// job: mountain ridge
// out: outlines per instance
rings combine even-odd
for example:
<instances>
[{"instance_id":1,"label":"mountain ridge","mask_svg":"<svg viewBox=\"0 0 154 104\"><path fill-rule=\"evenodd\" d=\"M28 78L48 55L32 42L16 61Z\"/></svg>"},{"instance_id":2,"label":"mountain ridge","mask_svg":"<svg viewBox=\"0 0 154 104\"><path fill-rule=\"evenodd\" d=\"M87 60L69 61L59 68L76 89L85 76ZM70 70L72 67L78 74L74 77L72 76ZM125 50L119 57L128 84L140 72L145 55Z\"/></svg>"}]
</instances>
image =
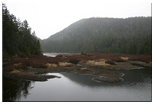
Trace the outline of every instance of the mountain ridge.
<instances>
[{"instance_id":1,"label":"mountain ridge","mask_svg":"<svg viewBox=\"0 0 154 104\"><path fill-rule=\"evenodd\" d=\"M144 38L147 37L147 39L145 43L151 40L152 30L151 25L152 27L151 20L152 22L151 17L133 17L129 18L90 18L82 19L78 21L73 23L64 29L60 31L46 39L41 41L41 44L43 51L60 52L79 52L83 51L90 52L98 52L102 53L106 52L117 53L133 53L138 54L151 53L149 52L141 52L141 48L144 48L144 47L134 43L136 47L141 47L136 51L138 52L129 52L123 51L120 49L116 49L115 52L114 50L109 48L116 48L120 46L112 46L116 43L111 44L110 45L111 41L119 41L125 40L126 43L128 39L130 42L134 37L136 42L136 40L142 40L144 43ZM152 45L148 42L148 50L151 50L150 46ZM124 45L123 50L126 49ZM72 46L71 42L72 43L74 44Z\"/></svg>"}]
</instances>

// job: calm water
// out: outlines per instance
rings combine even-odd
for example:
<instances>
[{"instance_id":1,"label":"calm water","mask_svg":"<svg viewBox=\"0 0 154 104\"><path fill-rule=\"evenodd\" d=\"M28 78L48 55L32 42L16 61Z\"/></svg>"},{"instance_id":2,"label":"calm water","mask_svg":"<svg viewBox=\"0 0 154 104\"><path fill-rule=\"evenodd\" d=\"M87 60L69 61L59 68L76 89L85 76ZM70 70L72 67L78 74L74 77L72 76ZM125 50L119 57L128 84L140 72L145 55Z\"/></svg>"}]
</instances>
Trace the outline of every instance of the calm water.
<instances>
[{"instance_id":1,"label":"calm water","mask_svg":"<svg viewBox=\"0 0 154 104\"><path fill-rule=\"evenodd\" d=\"M58 55L70 56L73 55L79 55L81 53L43 53L44 56L52 57L56 57Z\"/></svg>"},{"instance_id":2,"label":"calm water","mask_svg":"<svg viewBox=\"0 0 154 104\"><path fill-rule=\"evenodd\" d=\"M43 53L44 56L53 57L55 57L59 54L53 53Z\"/></svg>"},{"instance_id":3,"label":"calm water","mask_svg":"<svg viewBox=\"0 0 154 104\"><path fill-rule=\"evenodd\" d=\"M126 79L122 82L118 83L112 83L98 82L91 79L95 76L91 75L85 75L73 72L69 73L64 73L66 72L60 73L47 73L54 75L61 76L61 78L48 79L50 80L43 82L22 81L20 80L13 80L4 78L3 81L3 101L151 101L151 88L152 90L151 83L151 72L148 70L135 70L133 71L123 71L124 75L125 73L124 79Z\"/></svg>"}]
</instances>

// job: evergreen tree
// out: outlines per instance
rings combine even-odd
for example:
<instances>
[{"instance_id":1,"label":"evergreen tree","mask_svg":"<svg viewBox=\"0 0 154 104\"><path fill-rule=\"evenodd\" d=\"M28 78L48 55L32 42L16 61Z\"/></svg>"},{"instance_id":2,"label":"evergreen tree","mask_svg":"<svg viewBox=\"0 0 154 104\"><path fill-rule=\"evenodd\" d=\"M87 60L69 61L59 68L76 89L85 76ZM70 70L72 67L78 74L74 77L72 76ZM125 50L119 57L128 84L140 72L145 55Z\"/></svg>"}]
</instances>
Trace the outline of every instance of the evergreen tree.
<instances>
[{"instance_id":1,"label":"evergreen tree","mask_svg":"<svg viewBox=\"0 0 154 104\"><path fill-rule=\"evenodd\" d=\"M99 53L118 53L139 54L152 54L152 18L150 17L135 17L131 18L122 19L118 18L91 18L80 20L72 24L63 30L53 35L47 39L41 41L41 44L43 51L54 52L87 52L92 53L90 52Z\"/></svg>"},{"instance_id":2,"label":"evergreen tree","mask_svg":"<svg viewBox=\"0 0 154 104\"><path fill-rule=\"evenodd\" d=\"M2 7L2 11L3 15L2 14L3 24L3 54L4 58L7 57L20 56L25 57L33 55L41 55L41 49L40 45L39 40L34 34L35 33L31 33L31 28L29 26L27 21L25 20L24 22L20 22L20 20L17 20L15 16L9 13L6 6L3 3Z\"/></svg>"}]
</instances>

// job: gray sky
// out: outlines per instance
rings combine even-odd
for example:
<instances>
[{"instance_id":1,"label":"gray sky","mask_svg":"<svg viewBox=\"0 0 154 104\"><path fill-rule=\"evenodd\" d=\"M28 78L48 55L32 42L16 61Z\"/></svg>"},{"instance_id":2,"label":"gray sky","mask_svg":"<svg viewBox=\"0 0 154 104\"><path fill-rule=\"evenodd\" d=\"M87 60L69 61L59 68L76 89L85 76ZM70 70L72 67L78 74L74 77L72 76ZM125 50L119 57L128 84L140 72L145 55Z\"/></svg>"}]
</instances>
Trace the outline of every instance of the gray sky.
<instances>
[{"instance_id":1,"label":"gray sky","mask_svg":"<svg viewBox=\"0 0 154 104\"><path fill-rule=\"evenodd\" d=\"M151 4L152 0L2 0L3 4L4 2L12 15L13 14L22 21L26 19L28 21L29 25L39 38L44 39L60 31L74 22L84 18L97 17L114 17L123 18L139 16L151 16Z\"/></svg>"}]
</instances>

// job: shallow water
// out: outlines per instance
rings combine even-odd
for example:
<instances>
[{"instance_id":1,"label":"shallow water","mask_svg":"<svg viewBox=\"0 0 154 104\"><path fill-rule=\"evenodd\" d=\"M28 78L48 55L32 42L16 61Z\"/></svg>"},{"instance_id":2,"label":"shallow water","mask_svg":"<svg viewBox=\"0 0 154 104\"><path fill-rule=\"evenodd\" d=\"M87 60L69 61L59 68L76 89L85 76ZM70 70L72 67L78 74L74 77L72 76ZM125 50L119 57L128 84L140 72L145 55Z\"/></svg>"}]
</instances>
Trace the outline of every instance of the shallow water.
<instances>
[{"instance_id":1,"label":"shallow water","mask_svg":"<svg viewBox=\"0 0 154 104\"><path fill-rule=\"evenodd\" d=\"M55 53L56 54L52 53L43 53L44 56L52 57L56 57L58 55Z\"/></svg>"},{"instance_id":2,"label":"shallow water","mask_svg":"<svg viewBox=\"0 0 154 104\"><path fill-rule=\"evenodd\" d=\"M151 83L151 72L149 72L145 70L137 70L135 71L124 71L124 81L119 83L115 83L99 82L91 79L95 76L91 75L86 75L73 72L69 73L64 72L62 73L48 73L48 74L60 76L61 78L48 79L50 80L44 82L30 81L22 81L12 80L4 78L3 90L3 101L151 101L151 88L152 90Z\"/></svg>"},{"instance_id":3,"label":"shallow water","mask_svg":"<svg viewBox=\"0 0 154 104\"><path fill-rule=\"evenodd\" d=\"M58 55L70 56L73 55L79 55L79 53L43 53L44 56L51 57L56 57Z\"/></svg>"}]
</instances>

